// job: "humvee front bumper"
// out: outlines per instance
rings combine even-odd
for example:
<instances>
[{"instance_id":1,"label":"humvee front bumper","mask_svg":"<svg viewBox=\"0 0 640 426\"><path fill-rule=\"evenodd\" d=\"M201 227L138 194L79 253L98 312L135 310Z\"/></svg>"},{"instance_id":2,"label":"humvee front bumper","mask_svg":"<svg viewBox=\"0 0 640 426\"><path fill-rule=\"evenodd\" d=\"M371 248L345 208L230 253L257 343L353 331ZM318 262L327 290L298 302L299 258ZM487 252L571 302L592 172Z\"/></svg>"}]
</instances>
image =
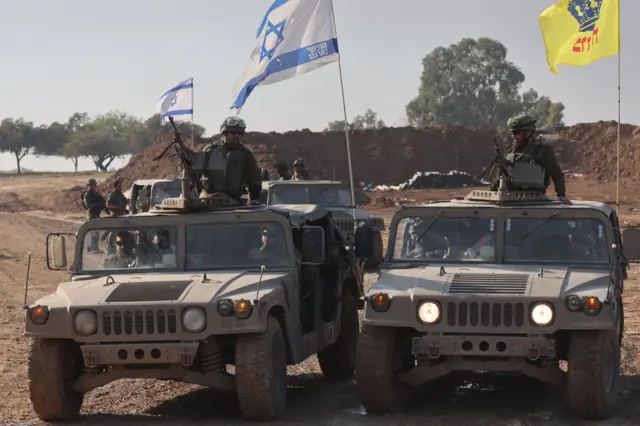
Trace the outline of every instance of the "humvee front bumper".
<instances>
[{"instance_id":1,"label":"humvee front bumper","mask_svg":"<svg viewBox=\"0 0 640 426\"><path fill-rule=\"evenodd\" d=\"M191 366L196 358L199 343L195 342L159 343L135 343L113 344L85 344L80 346L83 356L85 366L89 368L94 368L100 365L147 364L179 364L185 367Z\"/></svg>"},{"instance_id":2,"label":"humvee front bumper","mask_svg":"<svg viewBox=\"0 0 640 426\"><path fill-rule=\"evenodd\" d=\"M498 336L476 336L454 335L425 335L413 338L412 345L412 354L435 359L441 356L466 356L493 357L497 356L506 357L519 357L534 360L541 358L553 358L555 354L555 341L542 337Z\"/></svg>"}]
</instances>

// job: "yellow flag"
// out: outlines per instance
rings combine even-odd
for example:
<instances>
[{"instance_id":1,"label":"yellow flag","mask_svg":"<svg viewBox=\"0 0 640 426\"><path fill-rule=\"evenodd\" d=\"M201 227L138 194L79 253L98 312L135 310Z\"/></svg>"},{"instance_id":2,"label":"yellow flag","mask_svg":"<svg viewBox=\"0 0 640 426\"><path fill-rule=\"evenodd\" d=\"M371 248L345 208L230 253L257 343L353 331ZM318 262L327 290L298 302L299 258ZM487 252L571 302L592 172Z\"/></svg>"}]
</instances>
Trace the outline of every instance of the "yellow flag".
<instances>
[{"instance_id":1,"label":"yellow flag","mask_svg":"<svg viewBox=\"0 0 640 426\"><path fill-rule=\"evenodd\" d=\"M584 66L603 58L614 55L619 54L619 0L563 0L544 10L539 17L539 22L545 44L547 61L550 70L554 73L558 72L557 64L562 64L574 66Z\"/></svg>"}]
</instances>

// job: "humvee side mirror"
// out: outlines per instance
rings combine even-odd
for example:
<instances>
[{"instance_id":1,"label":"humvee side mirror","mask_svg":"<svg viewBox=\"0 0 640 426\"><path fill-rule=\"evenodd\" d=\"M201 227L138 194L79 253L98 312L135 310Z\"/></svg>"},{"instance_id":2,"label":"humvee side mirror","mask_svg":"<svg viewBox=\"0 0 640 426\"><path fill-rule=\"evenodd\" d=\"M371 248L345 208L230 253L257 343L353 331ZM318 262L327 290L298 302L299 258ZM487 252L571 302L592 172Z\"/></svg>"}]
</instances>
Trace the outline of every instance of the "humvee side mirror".
<instances>
[{"instance_id":1,"label":"humvee side mirror","mask_svg":"<svg viewBox=\"0 0 640 426\"><path fill-rule=\"evenodd\" d=\"M367 226L358 226L355 230L355 249L356 257L363 259L371 259L374 255L374 232L372 228Z\"/></svg>"},{"instance_id":2,"label":"humvee side mirror","mask_svg":"<svg viewBox=\"0 0 640 426\"><path fill-rule=\"evenodd\" d=\"M622 234L622 239L624 246L624 254L625 258L631 261L640 261L640 229L634 227L625 229Z\"/></svg>"},{"instance_id":3,"label":"humvee side mirror","mask_svg":"<svg viewBox=\"0 0 640 426\"><path fill-rule=\"evenodd\" d=\"M324 228L313 226L308 227L302 227L302 265L320 265L324 262L325 250Z\"/></svg>"},{"instance_id":4,"label":"humvee side mirror","mask_svg":"<svg viewBox=\"0 0 640 426\"><path fill-rule=\"evenodd\" d=\"M67 243L72 237L75 241L75 234L67 233L55 233L47 235L46 241L46 260L48 269L53 270L64 270L68 269L68 264L66 250Z\"/></svg>"}]
</instances>

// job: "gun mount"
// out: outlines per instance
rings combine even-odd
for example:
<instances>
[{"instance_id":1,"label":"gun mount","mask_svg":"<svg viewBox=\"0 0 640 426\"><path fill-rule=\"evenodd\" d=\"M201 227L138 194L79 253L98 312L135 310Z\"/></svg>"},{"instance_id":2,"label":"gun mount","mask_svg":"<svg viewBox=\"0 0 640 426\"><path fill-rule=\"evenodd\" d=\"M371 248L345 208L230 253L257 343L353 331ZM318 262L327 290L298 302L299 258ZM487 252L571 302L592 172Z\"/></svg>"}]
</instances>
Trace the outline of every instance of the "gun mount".
<instances>
[{"instance_id":1,"label":"gun mount","mask_svg":"<svg viewBox=\"0 0 640 426\"><path fill-rule=\"evenodd\" d=\"M180 179L181 183L181 192L179 197L167 198L152 210L197 210L239 206L239 203L224 193L226 178L226 171L227 161L219 151L201 152L195 152L186 147L182 138L174 122L173 117L168 117L174 132L174 138L159 156L152 160L157 161L164 157L170 149L174 148L174 153L170 157L179 157L181 173ZM194 198L191 191L195 188L199 194L203 188L203 181L213 180L209 187L214 188L214 192L204 197Z\"/></svg>"},{"instance_id":2,"label":"gun mount","mask_svg":"<svg viewBox=\"0 0 640 426\"><path fill-rule=\"evenodd\" d=\"M495 157L483 171L474 178L478 179L488 176L490 184L490 190L474 190L464 198L468 200L494 202L525 202L538 201L547 202L551 201L545 194L546 187L544 183L545 171L541 166L532 162L512 162L506 159L500 147L496 137L494 137Z\"/></svg>"}]
</instances>

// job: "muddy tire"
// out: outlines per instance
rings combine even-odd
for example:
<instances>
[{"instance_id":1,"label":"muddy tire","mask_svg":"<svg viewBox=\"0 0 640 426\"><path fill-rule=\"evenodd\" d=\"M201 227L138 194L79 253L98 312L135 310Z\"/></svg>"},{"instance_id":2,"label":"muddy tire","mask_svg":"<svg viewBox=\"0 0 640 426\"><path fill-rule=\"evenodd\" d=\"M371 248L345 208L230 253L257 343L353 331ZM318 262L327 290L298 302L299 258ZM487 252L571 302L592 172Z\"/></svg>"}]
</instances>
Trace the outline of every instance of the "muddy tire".
<instances>
[{"instance_id":1,"label":"muddy tire","mask_svg":"<svg viewBox=\"0 0 640 426\"><path fill-rule=\"evenodd\" d=\"M345 294L342 299L341 316L341 330L337 339L332 345L327 347L318 353L318 361L321 369L325 377L330 380L334 380L338 381L351 379L354 373L359 333L360 328L359 324L358 311L354 296L345 289Z\"/></svg>"},{"instance_id":2,"label":"muddy tire","mask_svg":"<svg viewBox=\"0 0 640 426\"><path fill-rule=\"evenodd\" d=\"M593 420L605 419L611 416L615 408L617 400L620 370L620 347L618 341L618 334L616 330L609 331L583 331L573 332L571 337L568 360L567 398L570 409L581 418Z\"/></svg>"},{"instance_id":3,"label":"muddy tire","mask_svg":"<svg viewBox=\"0 0 640 426\"><path fill-rule=\"evenodd\" d=\"M265 333L239 336L236 343L235 364L235 373L237 392L243 416L247 420L270 421L277 420L283 416L286 405L287 379L287 365L285 339L279 323L275 317L270 315L267 320L267 329Z\"/></svg>"},{"instance_id":4,"label":"muddy tire","mask_svg":"<svg viewBox=\"0 0 640 426\"><path fill-rule=\"evenodd\" d=\"M71 340L57 339L32 339L29 349L28 360L28 373L30 397L34 411L39 418L44 421L55 421L72 420L78 416L83 402L83 394L72 389L72 381L81 374L83 366L82 354L78 345Z\"/></svg>"},{"instance_id":5,"label":"muddy tire","mask_svg":"<svg viewBox=\"0 0 640 426\"><path fill-rule=\"evenodd\" d=\"M402 365L401 357L402 345L399 338L401 330L391 327L375 327L364 325L361 330L356 361L356 375L357 388L364 407L368 412L381 414L398 412L405 406L411 395L412 387L398 379L398 373Z\"/></svg>"}]
</instances>

